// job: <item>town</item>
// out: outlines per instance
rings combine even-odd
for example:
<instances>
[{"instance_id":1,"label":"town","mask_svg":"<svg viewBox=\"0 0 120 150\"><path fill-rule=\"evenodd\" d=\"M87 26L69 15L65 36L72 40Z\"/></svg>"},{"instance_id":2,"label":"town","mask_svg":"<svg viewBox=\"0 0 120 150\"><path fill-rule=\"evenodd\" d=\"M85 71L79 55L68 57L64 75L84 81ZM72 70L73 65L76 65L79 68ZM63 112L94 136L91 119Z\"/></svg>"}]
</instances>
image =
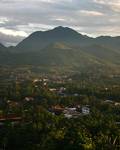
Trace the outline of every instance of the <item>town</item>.
<instances>
[{"instance_id":1,"label":"town","mask_svg":"<svg viewBox=\"0 0 120 150\"><path fill-rule=\"evenodd\" d=\"M81 74L38 74L29 70L25 71L22 67L22 69L9 69L1 68L0 87L0 139L1 137L0 146L1 149L9 147L15 148L18 146L23 149L23 143L27 143L24 147L30 149L30 142L37 149L41 148L45 149L47 146L52 147L48 143L53 141L55 143L60 146L59 143L63 142L68 141L70 146L76 145L76 141L79 133L85 135L80 135L79 140L83 141L84 145L78 145L78 147L88 147L88 149L99 149L100 145L104 147L110 147L119 149L120 145L120 104L120 86L118 81L119 79L119 75L99 76L93 76L89 73L85 75ZM39 146L39 142L43 142L42 140L46 141L46 144L40 145ZM68 135L73 131L72 135ZM66 140L70 137L70 140ZM107 142L103 144L105 140ZM75 137L73 137L75 133Z\"/></svg>"}]
</instances>

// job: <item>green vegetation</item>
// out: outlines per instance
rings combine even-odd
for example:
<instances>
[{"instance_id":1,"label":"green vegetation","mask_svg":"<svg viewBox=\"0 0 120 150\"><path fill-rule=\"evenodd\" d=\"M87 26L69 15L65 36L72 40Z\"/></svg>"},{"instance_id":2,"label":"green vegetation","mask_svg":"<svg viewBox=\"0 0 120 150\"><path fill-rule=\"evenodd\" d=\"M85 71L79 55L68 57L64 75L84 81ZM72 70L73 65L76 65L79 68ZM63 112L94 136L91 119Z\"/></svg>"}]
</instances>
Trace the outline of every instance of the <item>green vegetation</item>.
<instances>
[{"instance_id":1,"label":"green vegetation","mask_svg":"<svg viewBox=\"0 0 120 150\"><path fill-rule=\"evenodd\" d=\"M2 45L0 45L0 64L4 65L15 66L21 66L27 65L43 67L46 71L53 70L55 70L61 72L60 70L73 72L77 72L90 71L92 67L92 71L97 72L104 73L108 73L108 74L112 72L120 73L120 67L119 69L120 63L120 47L119 49L120 38L118 37L105 37L91 38L80 34L70 28L58 27L52 30L43 32L39 31L33 33L28 37L21 42L16 46L7 48Z\"/></svg>"},{"instance_id":2,"label":"green vegetation","mask_svg":"<svg viewBox=\"0 0 120 150\"><path fill-rule=\"evenodd\" d=\"M13 69L12 74L12 79L9 79L9 83L2 82L3 78L1 81L1 90L4 90L0 94L1 99L0 102L0 148L7 150L11 149L26 150L57 150L61 149L68 150L79 150L77 149L86 150L107 150L111 149L116 150L120 148L120 93L119 95L120 88L119 84L116 78L109 78L105 79L101 83L96 75L93 80L89 75L79 74L69 76L65 75L40 75L31 72L25 69L27 72L27 77L25 71L21 69ZM88 105L90 109L90 113L84 114L79 110L77 111L81 114L76 117L66 118L63 111L58 114L52 114L56 111L51 109L51 108L55 107L65 109L68 107L75 107L79 106L81 108ZM0 76L3 77L5 82L5 78L10 76L8 69L3 68L4 76ZM37 79L34 77L35 75Z\"/></svg>"},{"instance_id":3,"label":"green vegetation","mask_svg":"<svg viewBox=\"0 0 120 150\"><path fill-rule=\"evenodd\" d=\"M120 37L104 37L92 38L84 36L69 28L58 27L52 30L43 32L39 31L32 34L16 46L7 48L0 44L0 150L70 150L120 150L120 50L119 45L120 41Z\"/></svg>"}]
</instances>

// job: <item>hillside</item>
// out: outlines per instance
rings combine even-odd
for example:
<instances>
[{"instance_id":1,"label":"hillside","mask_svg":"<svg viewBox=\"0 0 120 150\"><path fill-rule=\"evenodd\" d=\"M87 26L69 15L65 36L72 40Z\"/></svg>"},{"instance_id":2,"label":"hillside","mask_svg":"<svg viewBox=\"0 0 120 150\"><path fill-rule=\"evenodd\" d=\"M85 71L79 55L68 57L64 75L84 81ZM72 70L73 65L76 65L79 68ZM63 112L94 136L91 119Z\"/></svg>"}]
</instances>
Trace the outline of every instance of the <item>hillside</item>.
<instances>
[{"instance_id":1,"label":"hillside","mask_svg":"<svg viewBox=\"0 0 120 150\"><path fill-rule=\"evenodd\" d=\"M77 71L90 70L95 70L97 73L98 69L100 72L115 71L119 72L120 68L120 49L119 45L120 41L120 37L105 37L91 38L87 36L80 34L72 29L65 27L56 27L55 29L47 31L41 32L43 31L38 31L33 33L17 45L16 47L6 48L2 45L0 45L0 64L9 65L29 65L45 67L50 69L55 68L60 70L60 68L65 68L65 70Z\"/></svg>"},{"instance_id":2,"label":"hillside","mask_svg":"<svg viewBox=\"0 0 120 150\"><path fill-rule=\"evenodd\" d=\"M86 43L86 45L88 41L92 40L92 39L86 36L84 36L75 31L74 30L67 27L63 27L59 26L61 27L57 27L52 30L44 31L45 32L41 31L38 31L33 33L28 37L18 44L15 49L17 49L17 52L36 51L46 47L48 45L52 43L61 42L69 43L70 44L75 46L81 44Z\"/></svg>"}]
</instances>

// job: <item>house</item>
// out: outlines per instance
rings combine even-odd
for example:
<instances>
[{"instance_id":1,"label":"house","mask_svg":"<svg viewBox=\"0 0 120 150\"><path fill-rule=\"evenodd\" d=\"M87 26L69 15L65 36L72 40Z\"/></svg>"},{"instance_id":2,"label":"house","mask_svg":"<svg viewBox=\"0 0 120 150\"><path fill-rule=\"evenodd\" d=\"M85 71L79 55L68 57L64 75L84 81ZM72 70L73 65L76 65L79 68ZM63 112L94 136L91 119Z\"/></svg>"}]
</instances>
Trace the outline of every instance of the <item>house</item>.
<instances>
[{"instance_id":1,"label":"house","mask_svg":"<svg viewBox=\"0 0 120 150\"><path fill-rule=\"evenodd\" d=\"M115 102L115 106L120 106L120 103L119 102Z\"/></svg>"},{"instance_id":2,"label":"house","mask_svg":"<svg viewBox=\"0 0 120 150\"><path fill-rule=\"evenodd\" d=\"M28 101L33 101L35 99L32 97L25 97L25 101L30 102Z\"/></svg>"},{"instance_id":3,"label":"house","mask_svg":"<svg viewBox=\"0 0 120 150\"><path fill-rule=\"evenodd\" d=\"M43 77L43 82L48 82L49 80L50 79L44 78Z\"/></svg>"},{"instance_id":4,"label":"house","mask_svg":"<svg viewBox=\"0 0 120 150\"><path fill-rule=\"evenodd\" d=\"M56 106L52 106L52 108L48 110L53 114L56 115L64 114L65 118L69 118L67 119L73 118L77 118L82 115L88 115L90 113L90 109L88 105L82 107L79 105L78 105L75 107L67 107L63 108L65 107L58 105L54 105Z\"/></svg>"},{"instance_id":5,"label":"house","mask_svg":"<svg viewBox=\"0 0 120 150\"><path fill-rule=\"evenodd\" d=\"M33 83L42 82L42 79L35 79L34 78Z\"/></svg>"},{"instance_id":6,"label":"house","mask_svg":"<svg viewBox=\"0 0 120 150\"><path fill-rule=\"evenodd\" d=\"M9 107L18 107L19 105L19 103L15 101L11 100L7 100L7 103Z\"/></svg>"},{"instance_id":7,"label":"house","mask_svg":"<svg viewBox=\"0 0 120 150\"><path fill-rule=\"evenodd\" d=\"M120 122L116 122L116 125L120 125Z\"/></svg>"},{"instance_id":8,"label":"house","mask_svg":"<svg viewBox=\"0 0 120 150\"><path fill-rule=\"evenodd\" d=\"M22 117L15 114L6 114L8 115L3 116L5 115L0 115L0 126L3 126L4 125L6 121L8 121L13 125L19 124L22 120Z\"/></svg>"},{"instance_id":9,"label":"house","mask_svg":"<svg viewBox=\"0 0 120 150\"><path fill-rule=\"evenodd\" d=\"M82 114L84 115L88 115L90 113L90 109L89 106L85 105L87 106L83 106L82 109Z\"/></svg>"},{"instance_id":10,"label":"house","mask_svg":"<svg viewBox=\"0 0 120 150\"><path fill-rule=\"evenodd\" d=\"M58 91L57 90L56 88L50 88L49 91L54 92Z\"/></svg>"},{"instance_id":11,"label":"house","mask_svg":"<svg viewBox=\"0 0 120 150\"><path fill-rule=\"evenodd\" d=\"M72 111L76 111L76 107L66 107L65 109L72 112Z\"/></svg>"},{"instance_id":12,"label":"house","mask_svg":"<svg viewBox=\"0 0 120 150\"><path fill-rule=\"evenodd\" d=\"M78 93L74 93L74 96L77 97L80 95Z\"/></svg>"},{"instance_id":13,"label":"house","mask_svg":"<svg viewBox=\"0 0 120 150\"><path fill-rule=\"evenodd\" d=\"M111 100L106 100L103 102L111 104L110 103L112 104L114 102Z\"/></svg>"},{"instance_id":14,"label":"house","mask_svg":"<svg viewBox=\"0 0 120 150\"><path fill-rule=\"evenodd\" d=\"M63 112L65 117L69 119L70 118L78 118L76 117L80 116L80 112L78 112L76 107L66 107Z\"/></svg>"},{"instance_id":15,"label":"house","mask_svg":"<svg viewBox=\"0 0 120 150\"><path fill-rule=\"evenodd\" d=\"M72 114L65 113L64 115L66 119L67 117L69 119L73 117Z\"/></svg>"},{"instance_id":16,"label":"house","mask_svg":"<svg viewBox=\"0 0 120 150\"><path fill-rule=\"evenodd\" d=\"M64 109L64 107L59 105L54 105L56 106L52 106L51 109L48 110L56 115L59 115L63 113Z\"/></svg>"}]
</instances>

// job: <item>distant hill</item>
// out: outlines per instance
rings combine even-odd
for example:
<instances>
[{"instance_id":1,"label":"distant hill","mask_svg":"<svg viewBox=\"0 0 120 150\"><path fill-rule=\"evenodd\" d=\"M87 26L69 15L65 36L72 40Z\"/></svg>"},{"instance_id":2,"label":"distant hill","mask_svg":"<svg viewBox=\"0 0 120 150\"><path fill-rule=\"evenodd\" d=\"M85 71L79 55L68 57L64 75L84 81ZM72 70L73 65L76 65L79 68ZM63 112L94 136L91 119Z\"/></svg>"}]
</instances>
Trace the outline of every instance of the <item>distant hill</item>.
<instances>
[{"instance_id":1,"label":"distant hill","mask_svg":"<svg viewBox=\"0 0 120 150\"><path fill-rule=\"evenodd\" d=\"M63 68L73 71L75 70L79 71L86 70L98 70L104 72L111 70L112 71L119 71L120 69L120 37L111 37L103 36L97 38L93 38L80 34L72 29L71 29L67 27L61 27L61 26L48 31L38 31L33 33L21 42L15 47L6 48L1 43L0 46L0 64L15 65L27 65L40 66L48 68L54 68L58 69Z\"/></svg>"},{"instance_id":2,"label":"distant hill","mask_svg":"<svg viewBox=\"0 0 120 150\"><path fill-rule=\"evenodd\" d=\"M17 50L17 51L21 52L30 51L36 51L46 47L48 45L52 43L61 42L68 43L72 45L80 45L80 42L83 46L83 43L87 43L87 39L88 40L92 39L86 36L84 36L75 31L74 30L67 27L62 27L60 26L53 29L54 30L44 31L38 31L33 33L28 37L21 42L16 46Z\"/></svg>"},{"instance_id":3,"label":"distant hill","mask_svg":"<svg viewBox=\"0 0 120 150\"><path fill-rule=\"evenodd\" d=\"M0 51L3 51L7 49L4 45L0 43Z\"/></svg>"},{"instance_id":4,"label":"distant hill","mask_svg":"<svg viewBox=\"0 0 120 150\"><path fill-rule=\"evenodd\" d=\"M104 46L111 48L116 49L120 51L120 36L115 37L105 36L99 36L101 37L97 37L94 41L96 41L93 43L97 43Z\"/></svg>"}]
</instances>

